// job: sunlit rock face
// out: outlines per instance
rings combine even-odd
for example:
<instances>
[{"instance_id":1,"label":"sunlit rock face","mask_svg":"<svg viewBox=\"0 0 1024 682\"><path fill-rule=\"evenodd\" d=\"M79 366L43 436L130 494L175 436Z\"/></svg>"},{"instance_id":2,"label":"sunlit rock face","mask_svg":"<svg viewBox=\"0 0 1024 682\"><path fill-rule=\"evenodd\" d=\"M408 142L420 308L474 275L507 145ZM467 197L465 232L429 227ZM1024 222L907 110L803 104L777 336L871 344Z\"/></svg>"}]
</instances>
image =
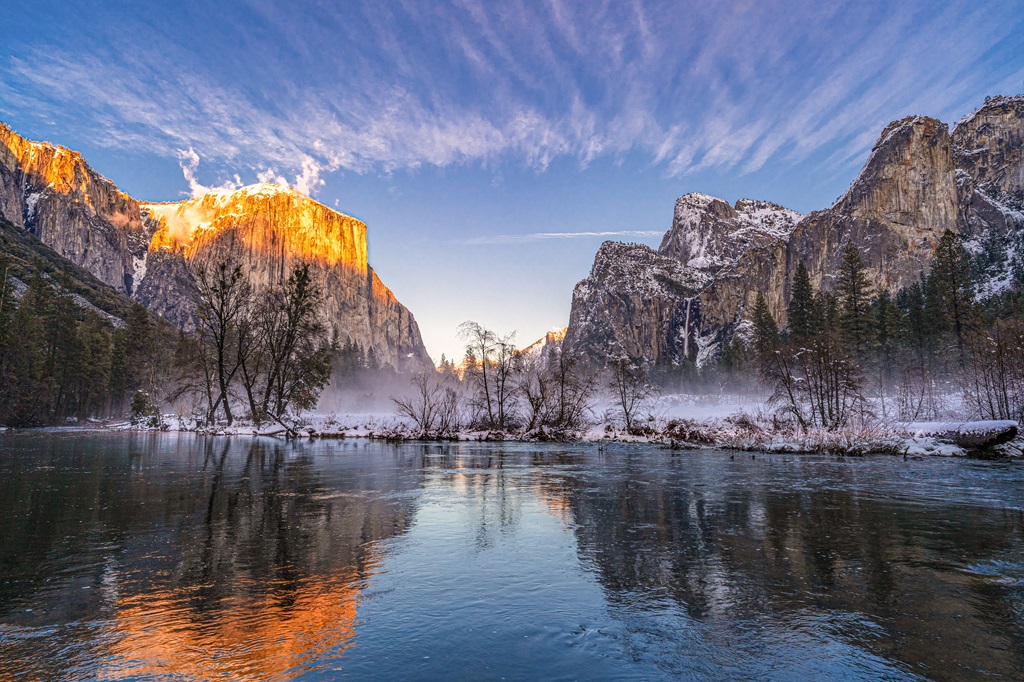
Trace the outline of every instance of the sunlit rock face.
<instances>
[{"instance_id":1,"label":"sunlit rock face","mask_svg":"<svg viewBox=\"0 0 1024 682\"><path fill-rule=\"evenodd\" d=\"M1024 97L995 97L959 123L951 136L945 123L916 115L892 123L883 130L866 163L852 185L832 207L803 216L768 202L740 201L735 205L697 192L678 199L672 226L661 243L660 254L683 268L628 258L619 266L599 265L614 251L603 245L590 276L576 287L567 338L573 350L599 363L624 354L651 362L679 361L677 329L660 329L661 339L635 343L631 329L657 327L654 321L680 315L681 306L690 305L687 338L695 338L699 348L683 355L699 362L716 354L751 310L758 294L763 294L779 324L785 324L792 280L800 261L807 265L813 284L825 290L834 289L844 249L850 243L858 248L876 289L893 292L917 280L930 261L941 234L947 229L965 236L968 248L975 248L994 231L1007 251L1005 272L996 272L982 289L991 293L1010 284L1009 268L1024 252ZM677 298L673 314L633 305L620 320L618 311L597 309L607 297L616 298L621 291L640 288L657 273L684 288L693 286L695 271L705 274L706 281L695 294ZM659 299L646 291L635 297L639 302ZM582 339L602 338L602 344L581 343ZM692 299L697 303L698 318L694 321ZM597 273L621 273L618 278Z\"/></svg>"},{"instance_id":2,"label":"sunlit rock face","mask_svg":"<svg viewBox=\"0 0 1024 682\"><path fill-rule=\"evenodd\" d=\"M379 364L405 371L432 366L414 318L368 266L366 224L335 211L295 191L263 183L235 191L218 190L199 197L176 203L144 203L136 201L90 168L78 153L45 143L30 142L0 124L0 212L13 223L31 231L51 248L182 328L193 326L195 284L191 266L224 260L240 263L257 289L283 281L298 262L310 262L314 276L326 294L326 321L337 328L343 341L348 339L373 352Z\"/></svg>"},{"instance_id":3,"label":"sunlit rock face","mask_svg":"<svg viewBox=\"0 0 1024 682\"><path fill-rule=\"evenodd\" d=\"M176 287L173 292L149 287L149 259L153 259L159 283L184 271L186 262L201 267L224 261L240 263L256 288L282 283L299 263L309 263L315 280L326 294L327 322L337 326L343 340L348 339L373 352L380 364L410 371L431 365L414 318L368 266L365 223L332 210L292 189L264 183L235 191L218 191L178 203L142 204L143 213L160 225L150 242L145 270L137 296L145 304L177 318L191 313L187 287Z\"/></svg>"},{"instance_id":4,"label":"sunlit rock face","mask_svg":"<svg viewBox=\"0 0 1024 682\"><path fill-rule=\"evenodd\" d=\"M936 120L924 117L910 117L888 125L872 149L869 159L848 190L830 209L814 212L803 218L787 236L780 239L773 249L751 249L743 262L726 274L728 281L716 281L702 297L708 298L703 326L721 329L745 316L759 292L763 293L776 319L784 325L792 280L800 261L806 265L814 285L826 291L833 290L847 243L856 246L877 290L894 291L920 278L944 229L959 231L962 227L955 167L947 126Z\"/></svg>"},{"instance_id":5,"label":"sunlit rock face","mask_svg":"<svg viewBox=\"0 0 1024 682\"><path fill-rule=\"evenodd\" d=\"M130 295L133 255L143 252L154 227L145 221L135 200L117 189L113 183L91 169L79 154L63 147L26 140L0 123L0 212L9 221L28 230L61 255L88 270L106 284Z\"/></svg>"},{"instance_id":6,"label":"sunlit rock face","mask_svg":"<svg viewBox=\"0 0 1024 682\"><path fill-rule=\"evenodd\" d=\"M537 359L542 365L546 365L551 362L556 360L561 352L567 330L567 326L565 328L553 330L546 332L544 336L525 347L518 350L517 353L522 357L526 359Z\"/></svg>"}]
</instances>

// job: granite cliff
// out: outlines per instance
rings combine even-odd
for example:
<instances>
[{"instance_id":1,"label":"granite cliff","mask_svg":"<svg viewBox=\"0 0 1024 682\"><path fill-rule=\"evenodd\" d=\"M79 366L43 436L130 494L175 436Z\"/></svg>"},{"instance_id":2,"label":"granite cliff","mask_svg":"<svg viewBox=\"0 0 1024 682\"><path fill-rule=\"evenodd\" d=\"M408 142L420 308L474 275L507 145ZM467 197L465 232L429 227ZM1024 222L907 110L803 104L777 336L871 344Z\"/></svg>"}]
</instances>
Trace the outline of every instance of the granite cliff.
<instances>
[{"instance_id":1,"label":"granite cliff","mask_svg":"<svg viewBox=\"0 0 1024 682\"><path fill-rule=\"evenodd\" d=\"M651 362L703 361L715 355L742 325L759 292L764 294L777 320L784 325L793 274L801 261L808 267L814 285L831 291L846 244L853 243L860 251L876 289L893 292L919 278L945 229L960 234L973 253L994 245L1003 263L996 263L980 291L991 294L1020 280L1020 256L1024 254L1024 96L994 98L958 123L951 134L945 124L931 117L911 116L886 126L856 179L832 207L803 216L774 204L741 199L733 206L722 200L695 192L677 200L673 222L657 252L645 246L604 243L598 253L590 275L576 286L566 340L568 350L601 362L624 356Z\"/></svg>"},{"instance_id":2,"label":"granite cliff","mask_svg":"<svg viewBox=\"0 0 1024 682\"><path fill-rule=\"evenodd\" d=\"M346 339L373 351L379 364L405 371L432 366L414 318L368 265L366 225L288 188L263 183L235 191L219 190L178 203L144 203L132 198L88 166L80 154L58 146L27 140L0 124L0 216L28 232L68 260L184 329L192 326L194 281L193 266L228 259L240 263L257 288L282 281L298 261L309 262L326 295L326 319Z\"/></svg>"}]
</instances>

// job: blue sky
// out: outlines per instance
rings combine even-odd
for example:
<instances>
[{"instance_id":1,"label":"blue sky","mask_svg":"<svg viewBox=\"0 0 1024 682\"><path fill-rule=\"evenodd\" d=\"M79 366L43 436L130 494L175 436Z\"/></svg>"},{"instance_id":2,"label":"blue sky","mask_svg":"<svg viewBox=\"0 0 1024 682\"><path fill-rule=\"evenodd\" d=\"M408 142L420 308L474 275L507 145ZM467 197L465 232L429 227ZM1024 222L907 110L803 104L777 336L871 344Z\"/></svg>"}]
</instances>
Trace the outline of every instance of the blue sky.
<instances>
[{"instance_id":1,"label":"blue sky","mask_svg":"<svg viewBox=\"0 0 1024 682\"><path fill-rule=\"evenodd\" d=\"M772 2L524 1L177 2L34 0L8 7L0 43L0 118L28 137L62 143L83 152L92 165L138 199L176 200L201 187L276 177L369 224L371 264L418 319L431 355L461 353L455 327L468 318L517 335L523 345L567 321L573 284L586 275L600 241L611 238L657 245L671 221L674 198L689 191L772 200L804 213L830 204L853 179L884 124L908 114L929 114L952 124L990 95L1024 92L1024 2Z\"/></svg>"}]
</instances>

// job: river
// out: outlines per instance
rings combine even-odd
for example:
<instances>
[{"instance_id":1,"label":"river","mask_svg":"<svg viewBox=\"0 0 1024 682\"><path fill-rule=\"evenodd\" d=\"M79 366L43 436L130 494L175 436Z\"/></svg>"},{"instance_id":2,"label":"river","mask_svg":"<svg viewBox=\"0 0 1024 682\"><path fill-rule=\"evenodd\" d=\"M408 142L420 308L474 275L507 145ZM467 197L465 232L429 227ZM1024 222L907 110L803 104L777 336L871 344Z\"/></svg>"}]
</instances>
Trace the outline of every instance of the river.
<instances>
[{"instance_id":1,"label":"river","mask_svg":"<svg viewBox=\"0 0 1024 682\"><path fill-rule=\"evenodd\" d=\"M31 432L0 435L0 680L27 679L653 679L949 679L1024 679L1024 464L949 459L855 458L666 450L651 446L515 444L393 444L351 440L286 443L272 439L110 432Z\"/></svg>"}]
</instances>

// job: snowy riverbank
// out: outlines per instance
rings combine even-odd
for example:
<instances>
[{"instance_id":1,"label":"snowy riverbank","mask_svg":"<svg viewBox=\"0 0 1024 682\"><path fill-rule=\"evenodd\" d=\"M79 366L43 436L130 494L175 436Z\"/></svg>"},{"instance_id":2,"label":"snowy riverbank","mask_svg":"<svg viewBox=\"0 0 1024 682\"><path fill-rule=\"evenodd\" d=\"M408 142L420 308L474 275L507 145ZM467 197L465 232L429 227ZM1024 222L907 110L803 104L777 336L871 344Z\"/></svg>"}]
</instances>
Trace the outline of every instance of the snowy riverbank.
<instances>
[{"instance_id":1,"label":"snowy riverbank","mask_svg":"<svg viewBox=\"0 0 1024 682\"><path fill-rule=\"evenodd\" d=\"M868 426L839 430L811 429L804 432L759 411L741 411L722 416L651 419L630 432L611 421L597 422L584 429L565 431L538 430L530 432L510 432L479 430L462 430L440 440L451 441L507 441L528 442L551 441L600 443L617 442L653 444L680 450L699 448L715 448L755 452L851 455L884 454L910 456L957 456L1024 457L1024 441L1015 422L876 422ZM243 437L358 438L398 441L439 440L435 437L425 437L399 415L386 413L338 414L309 414L289 422L292 434L279 424L255 425L239 421L232 425L202 426L191 420L167 414L157 429ZM123 422L108 425L111 429L133 430L153 428Z\"/></svg>"}]
</instances>

